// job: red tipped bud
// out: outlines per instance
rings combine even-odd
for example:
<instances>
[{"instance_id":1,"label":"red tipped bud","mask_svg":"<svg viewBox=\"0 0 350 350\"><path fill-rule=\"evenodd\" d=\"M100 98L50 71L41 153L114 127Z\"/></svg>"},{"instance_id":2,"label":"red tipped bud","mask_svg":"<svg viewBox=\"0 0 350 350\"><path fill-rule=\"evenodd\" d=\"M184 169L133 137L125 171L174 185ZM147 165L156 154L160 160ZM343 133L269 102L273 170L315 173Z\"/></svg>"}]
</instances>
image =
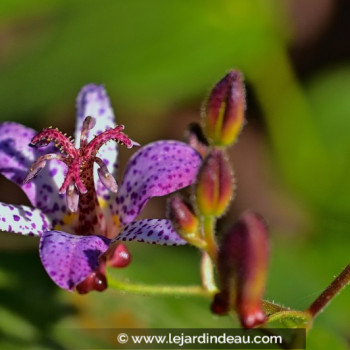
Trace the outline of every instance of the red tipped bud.
<instances>
[{"instance_id":1,"label":"red tipped bud","mask_svg":"<svg viewBox=\"0 0 350 350\"><path fill-rule=\"evenodd\" d=\"M168 202L168 215L174 227L178 233L182 238L186 240L193 245L200 247L204 247L205 243L200 236L199 229L199 221L193 210L190 205L186 202L179 196L173 196Z\"/></svg>"},{"instance_id":2,"label":"red tipped bud","mask_svg":"<svg viewBox=\"0 0 350 350\"><path fill-rule=\"evenodd\" d=\"M206 103L203 114L204 114L205 133L212 144L219 146L229 146L235 141L243 126L244 122L245 100L245 90L242 75L239 71L231 70L222 80L218 82L211 92Z\"/></svg>"},{"instance_id":3,"label":"red tipped bud","mask_svg":"<svg viewBox=\"0 0 350 350\"><path fill-rule=\"evenodd\" d=\"M220 217L226 210L233 196L234 188L234 184L231 166L228 160L222 151L215 149L213 149L204 161L198 175L196 190L196 199L198 208L201 213L206 216L213 216Z\"/></svg>"},{"instance_id":4,"label":"red tipped bud","mask_svg":"<svg viewBox=\"0 0 350 350\"><path fill-rule=\"evenodd\" d=\"M187 143L199 153L202 157L203 158L206 156L208 149L209 144L204 135L202 129L200 125L196 123L191 123L189 126L185 136Z\"/></svg>"},{"instance_id":5,"label":"red tipped bud","mask_svg":"<svg viewBox=\"0 0 350 350\"><path fill-rule=\"evenodd\" d=\"M219 248L218 261L218 269L221 292L215 297L212 307L213 311L219 310L222 313L233 309L237 309L242 326L246 328L252 328L264 322L266 317L262 309L262 298L265 288L267 274L268 254L267 228L262 217L252 212L246 212L223 239Z\"/></svg>"}]
</instances>

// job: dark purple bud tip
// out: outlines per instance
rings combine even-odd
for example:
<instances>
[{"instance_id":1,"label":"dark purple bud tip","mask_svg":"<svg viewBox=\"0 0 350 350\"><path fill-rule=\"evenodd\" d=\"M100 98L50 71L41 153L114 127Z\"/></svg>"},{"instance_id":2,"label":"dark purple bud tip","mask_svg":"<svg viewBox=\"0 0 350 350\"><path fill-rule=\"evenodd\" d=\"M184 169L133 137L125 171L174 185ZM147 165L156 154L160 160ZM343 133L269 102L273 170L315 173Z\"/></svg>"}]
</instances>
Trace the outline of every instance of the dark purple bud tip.
<instances>
[{"instance_id":1,"label":"dark purple bud tip","mask_svg":"<svg viewBox=\"0 0 350 350\"><path fill-rule=\"evenodd\" d=\"M211 305L211 310L214 314L221 315L225 315L229 311L229 307L228 298L226 298L221 292L216 294L215 295L213 301Z\"/></svg>"}]
</instances>

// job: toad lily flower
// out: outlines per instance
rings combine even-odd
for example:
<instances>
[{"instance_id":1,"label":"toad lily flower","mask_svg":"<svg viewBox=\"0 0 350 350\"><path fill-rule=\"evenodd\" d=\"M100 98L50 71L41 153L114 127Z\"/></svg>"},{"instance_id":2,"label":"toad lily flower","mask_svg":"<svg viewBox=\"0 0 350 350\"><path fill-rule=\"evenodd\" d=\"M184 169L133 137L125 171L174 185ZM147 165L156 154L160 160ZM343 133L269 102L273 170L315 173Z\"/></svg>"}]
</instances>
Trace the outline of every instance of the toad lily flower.
<instances>
[{"instance_id":1,"label":"toad lily flower","mask_svg":"<svg viewBox=\"0 0 350 350\"><path fill-rule=\"evenodd\" d=\"M48 128L37 134L34 130L12 122L6 122L0 125L0 173L21 187L29 199L33 207L0 203L0 229L13 233L38 236L40 240L39 252L44 267L51 278L60 287L70 291L77 287L78 291L85 292L93 289L102 290L106 288L104 267L106 263L116 267L125 266L130 259L127 252L119 242L133 240L155 244L172 245L181 245L186 243L177 235L168 219L153 219L135 220L150 198L165 195L192 184L195 180L201 161L200 155L191 147L181 142L173 141L158 141L142 147L131 157L119 188L113 176L117 168L117 142L125 145L129 148L138 145L124 134L122 125L115 125L114 116L109 99L103 87L91 84L84 87L78 95L77 104L77 121L75 137L75 144L68 138L56 129Z\"/></svg>"}]
</instances>

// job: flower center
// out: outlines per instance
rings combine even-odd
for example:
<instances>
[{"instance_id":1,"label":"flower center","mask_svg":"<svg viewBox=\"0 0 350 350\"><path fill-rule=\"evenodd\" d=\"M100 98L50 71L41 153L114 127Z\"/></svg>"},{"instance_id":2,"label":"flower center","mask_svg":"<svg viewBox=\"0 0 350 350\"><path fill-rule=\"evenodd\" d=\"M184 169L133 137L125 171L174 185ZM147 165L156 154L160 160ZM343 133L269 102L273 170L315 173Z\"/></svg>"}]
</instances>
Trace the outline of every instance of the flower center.
<instances>
[{"instance_id":1,"label":"flower center","mask_svg":"<svg viewBox=\"0 0 350 350\"><path fill-rule=\"evenodd\" d=\"M106 235L106 225L103 213L99 205L95 189L93 168L95 163L98 165L98 176L103 185L112 192L117 192L118 188L116 181L101 158L97 157L98 150L107 142L112 140L125 145L128 149L139 144L130 139L127 135L123 133L124 125L118 125L114 128L105 131L96 136L88 143L88 133L95 125L95 119L88 116L83 122L80 139L80 147L78 150L71 140L57 129L47 128L36 135L31 141L30 146L35 147L40 147L47 146L50 142L54 142L55 146L59 149L60 153L52 153L41 156L33 163L24 181L26 183L36 176L45 166L48 160L56 159L66 164L67 170L63 183L58 192L66 195L67 206L71 212L78 212L79 218L77 225L74 229L75 233L82 235L88 235L93 234Z\"/></svg>"}]
</instances>

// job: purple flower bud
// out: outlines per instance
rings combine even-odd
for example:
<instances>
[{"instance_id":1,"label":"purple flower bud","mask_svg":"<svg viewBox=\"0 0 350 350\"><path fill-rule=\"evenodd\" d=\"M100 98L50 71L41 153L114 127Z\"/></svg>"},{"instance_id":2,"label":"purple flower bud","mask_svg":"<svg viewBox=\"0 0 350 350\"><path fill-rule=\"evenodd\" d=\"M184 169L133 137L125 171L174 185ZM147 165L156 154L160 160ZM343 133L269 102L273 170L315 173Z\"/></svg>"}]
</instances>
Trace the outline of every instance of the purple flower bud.
<instances>
[{"instance_id":1,"label":"purple flower bud","mask_svg":"<svg viewBox=\"0 0 350 350\"><path fill-rule=\"evenodd\" d=\"M201 213L206 216L211 216L220 217L226 210L233 196L234 188L234 184L231 166L228 160L222 151L215 149L213 149L205 159L199 172L197 180L196 191L196 199L198 208Z\"/></svg>"},{"instance_id":2,"label":"purple flower bud","mask_svg":"<svg viewBox=\"0 0 350 350\"><path fill-rule=\"evenodd\" d=\"M214 145L221 146L229 146L235 141L243 126L244 122L245 100L245 92L242 75L238 70L231 70L222 80L217 83L211 92L206 103L203 113L204 117L205 131L208 138Z\"/></svg>"},{"instance_id":3,"label":"purple flower bud","mask_svg":"<svg viewBox=\"0 0 350 350\"><path fill-rule=\"evenodd\" d=\"M262 298L265 288L268 259L268 248L267 229L264 220L258 214L251 212L247 212L242 215L240 219L231 229L223 239L220 245L218 257L218 271L220 282L220 293L216 296L212 305L212 311L216 313L224 313L230 310L235 309L238 313L242 326L246 328L252 328L264 322L266 318L261 306Z\"/></svg>"}]
</instances>

